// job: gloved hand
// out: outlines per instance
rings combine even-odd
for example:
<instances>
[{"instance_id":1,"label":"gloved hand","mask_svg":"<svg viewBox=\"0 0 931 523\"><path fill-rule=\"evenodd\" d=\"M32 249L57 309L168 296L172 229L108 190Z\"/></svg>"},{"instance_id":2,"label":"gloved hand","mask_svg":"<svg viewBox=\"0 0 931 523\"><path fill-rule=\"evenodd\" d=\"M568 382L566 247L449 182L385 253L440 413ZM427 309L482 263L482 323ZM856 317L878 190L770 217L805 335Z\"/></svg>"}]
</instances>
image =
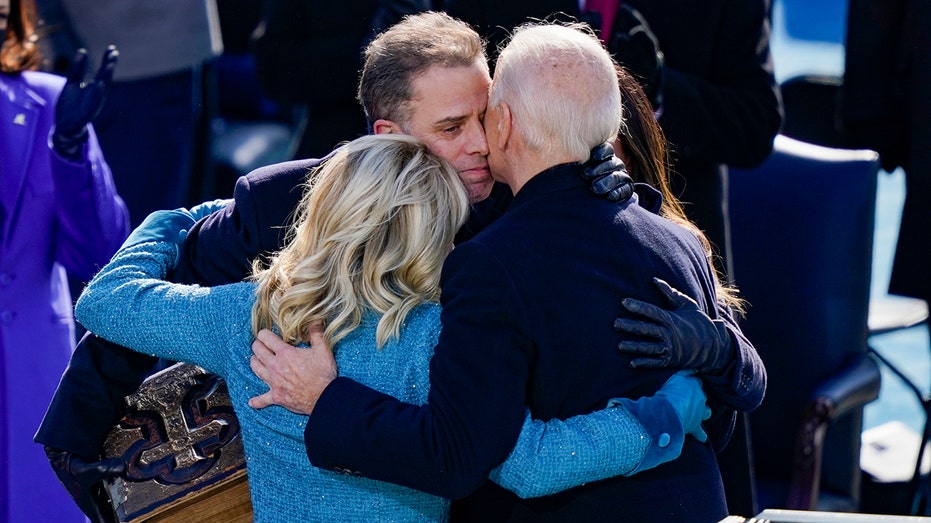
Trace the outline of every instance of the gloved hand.
<instances>
[{"instance_id":1,"label":"gloved hand","mask_svg":"<svg viewBox=\"0 0 931 523\"><path fill-rule=\"evenodd\" d=\"M690 434L702 443L707 442L707 435L701 426L702 421L709 419L711 415L711 411L706 404L707 399L702 389L701 380L693 376L687 371L681 371L672 375L656 393L655 396L666 399L672 406L682 423L684 432Z\"/></svg>"},{"instance_id":2,"label":"gloved hand","mask_svg":"<svg viewBox=\"0 0 931 523\"><path fill-rule=\"evenodd\" d=\"M657 39L644 17L636 10L625 3L621 3L616 14L611 36L608 42L608 48L618 63L622 65L640 81L654 109L661 108L662 98L664 56Z\"/></svg>"},{"instance_id":3,"label":"gloved hand","mask_svg":"<svg viewBox=\"0 0 931 523\"><path fill-rule=\"evenodd\" d=\"M614 155L613 144L605 143L593 149L590 159L583 164L583 178L590 182L592 191L596 194L601 195L613 202L622 202L630 198L634 191L633 181L627 172L624 163Z\"/></svg>"},{"instance_id":4,"label":"gloved hand","mask_svg":"<svg viewBox=\"0 0 931 523\"><path fill-rule=\"evenodd\" d=\"M162 242L168 241L180 245L186 237L188 230L197 220L190 210L182 209L155 211L148 215L136 229L132 231L121 247L122 249L138 244L157 241Z\"/></svg>"},{"instance_id":5,"label":"gloved hand","mask_svg":"<svg viewBox=\"0 0 931 523\"><path fill-rule=\"evenodd\" d=\"M121 459L113 458L95 461L89 461L73 453L56 449L46 446L45 451L51 465L59 480L85 515L94 523L108 523L116 521L112 511L107 509L109 501L103 487L102 480L123 474L127 467Z\"/></svg>"},{"instance_id":6,"label":"gloved hand","mask_svg":"<svg viewBox=\"0 0 931 523\"><path fill-rule=\"evenodd\" d=\"M625 318L616 318L614 328L623 333L649 338L655 341L642 341L624 340L617 346L621 352L641 357L634 358L630 363L631 367L691 369L704 373L719 374L724 371L736 354L732 340L723 321L711 319L700 309L695 301L675 289L659 278L654 278L655 283L673 308L668 310L640 300L629 298L622 301L623 307L635 315L645 318L644 321Z\"/></svg>"},{"instance_id":7,"label":"gloved hand","mask_svg":"<svg viewBox=\"0 0 931 523\"><path fill-rule=\"evenodd\" d=\"M232 202L232 199L216 199L212 201L207 201L196 205L190 208L189 212L195 222L223 208ZM183 209L179 209L179 211L183 211Z\"/></svg>"},{"instance_id":8,"label":"gloved hand","mask_svg":"<svg viewBox=\"0 0 931 523\"><path fill-rule=\"evenodd\" d=\"M87 51L79 48L67 75L67 81L57 101L55 111L55 126L52 136L52 144L56 153L62 157L75 162L81 158L81 150L88 136L87 127L100 113L104 105L106 94L112 79L119 53L113 45L105 51L101 65L97 72L94 81L88 84L83 81L87 63Z\"/></svg>"},{"instance_id":9,"label":"gloved hand","mask_svg":"<svg viewBox=\"0 0 931 523\"><path fill-rule=\"evenodd\" d=\"M710 418L711 410L705 405L706 399L699 379L689 375L692 371L680 371L669 378L660 390L652 396L647 396L634 400L627 398L613 398L608 403L608 407L622 406L636 419L651 438L651 442L637 466L624 475L632 475L678 458L681 452L686 436L690 434L702 443L707 442L707 435L701 426L702 421Z\"/></svg>"}]
</instances>

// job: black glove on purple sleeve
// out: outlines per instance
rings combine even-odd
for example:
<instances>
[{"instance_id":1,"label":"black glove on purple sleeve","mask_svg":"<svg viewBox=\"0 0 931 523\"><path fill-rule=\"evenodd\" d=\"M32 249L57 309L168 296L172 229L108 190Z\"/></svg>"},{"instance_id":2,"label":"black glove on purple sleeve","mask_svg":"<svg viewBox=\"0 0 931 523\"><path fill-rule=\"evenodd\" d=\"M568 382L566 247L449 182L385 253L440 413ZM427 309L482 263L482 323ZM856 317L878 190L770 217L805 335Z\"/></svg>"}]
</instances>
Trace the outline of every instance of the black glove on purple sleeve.
<instances>
[{"instance_id":1,"label":"black glove on purple sleeve","mask_svg":"<svg viewBox=\"0 0 931 523\"><path fill-rule=\"evenodd\" d=\"M105 52L101 64L92 82L86 84L83 80L87 65L87 54L85 49L79 49L69 69L66 83L57 101L55 109L55 128L52 135L52 144L55 152L64 158L73 161L80 160L82 147L87 138L87 126L98 116L104 105L107 91L112 80L114 70L118 57L118 51L111 45Z\"/></svg>"}]
</instances>

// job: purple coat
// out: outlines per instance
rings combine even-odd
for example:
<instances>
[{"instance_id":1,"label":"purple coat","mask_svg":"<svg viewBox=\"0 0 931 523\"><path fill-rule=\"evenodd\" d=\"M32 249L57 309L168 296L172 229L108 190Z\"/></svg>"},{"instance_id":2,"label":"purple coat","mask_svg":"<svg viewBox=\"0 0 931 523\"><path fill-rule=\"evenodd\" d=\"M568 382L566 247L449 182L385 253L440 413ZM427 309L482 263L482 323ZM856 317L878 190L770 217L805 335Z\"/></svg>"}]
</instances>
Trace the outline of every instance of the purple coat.
<instances>
[{"instance_id":1,"label":"purple coat","mask_svg":"<svg viewBox=\"0 0 931 523\"><path fill-rule=\"evenodd\" d=\"M119 196L92 129L84 149L84 163L69 163L53 153L49 145L55 104L65 80L60 77L32 71L16 75L0 74L0 258L0 462L0 521L84 521L83 516L53 473L41 447L32 439L74 347L74 326L67 274L85 282L111 257L128 233L128 212Z\"/></svg>"}]
</instances>

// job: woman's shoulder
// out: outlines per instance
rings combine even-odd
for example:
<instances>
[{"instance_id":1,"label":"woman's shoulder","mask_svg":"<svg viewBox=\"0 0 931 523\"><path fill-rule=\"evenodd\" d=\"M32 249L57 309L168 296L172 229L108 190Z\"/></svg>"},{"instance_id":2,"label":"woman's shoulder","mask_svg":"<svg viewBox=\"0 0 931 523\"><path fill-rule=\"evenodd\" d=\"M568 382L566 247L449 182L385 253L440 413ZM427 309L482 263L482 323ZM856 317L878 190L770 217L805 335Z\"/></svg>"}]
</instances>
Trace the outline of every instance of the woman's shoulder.
<instances>
[{"instance_id":1,"label":"woman's shoulder","mask_svg":"<svg viewBox=\"0 0 931 523\"><path fill-rule=\"evenodd\" d=\"M65 78L60 76L39 71L23 71L20 76L24 84L29 88L35 91L44 99L54 102L57 98L65 83Z\"/></svg>"}]
</instances>

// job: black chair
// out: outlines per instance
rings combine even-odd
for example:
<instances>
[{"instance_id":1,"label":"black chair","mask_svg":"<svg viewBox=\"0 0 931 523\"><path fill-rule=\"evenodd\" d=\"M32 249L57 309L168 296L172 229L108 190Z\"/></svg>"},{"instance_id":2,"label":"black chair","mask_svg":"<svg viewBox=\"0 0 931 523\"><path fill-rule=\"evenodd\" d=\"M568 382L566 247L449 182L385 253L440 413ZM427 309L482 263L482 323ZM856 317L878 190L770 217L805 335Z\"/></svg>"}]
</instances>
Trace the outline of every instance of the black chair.
<instances>
[{"instance_id":1,"label":"black chair","mask_svg":"<svg viewBox=\"0 0 931 523\"><path fill-rule=\"evenodd\" d=\"M294 106L273 102L262 93L256 75L255 57L251 54L239 54L227 53L215 60L217 83L217 114L211 123L211 170L203 181L201 191L204 195L198 200L231 197L236 179L259 167L294 159L308 124L308 113L306 107L299 105Z\"/></svg>"},{"instance_id":2,"label":"black chair","mask_svg":"<svg viewBox=\"0 0 931 523\"><path fill-rule=\"evenodd\" d=\"M732 233L734 280L750 307L741 326L762 355L769 377L767 395L761 407L750 415L755 481L760 509L781 508L807 510L856 511L859 505L861 476L859 462L863 407L879 396L880 370L868 353L867 339L878 156L874 151L834 149L813 145L781 135L776 138L772 155L759 167L747 170L731 169L729 198Z\"/></svg>"},{"instance_id":3,"label":"black chair","mask_svg":"<svg viewBox=\"0 0 931 523\"><path fill-rule=\"evenodd\" d=\"M780 84L785 115L781 134L805 142L835 148L854 148L849 137L842 133L838 114L839 98L843 79L839 76L809 74L791 77Z\"/></svg>"}]
</instances>

